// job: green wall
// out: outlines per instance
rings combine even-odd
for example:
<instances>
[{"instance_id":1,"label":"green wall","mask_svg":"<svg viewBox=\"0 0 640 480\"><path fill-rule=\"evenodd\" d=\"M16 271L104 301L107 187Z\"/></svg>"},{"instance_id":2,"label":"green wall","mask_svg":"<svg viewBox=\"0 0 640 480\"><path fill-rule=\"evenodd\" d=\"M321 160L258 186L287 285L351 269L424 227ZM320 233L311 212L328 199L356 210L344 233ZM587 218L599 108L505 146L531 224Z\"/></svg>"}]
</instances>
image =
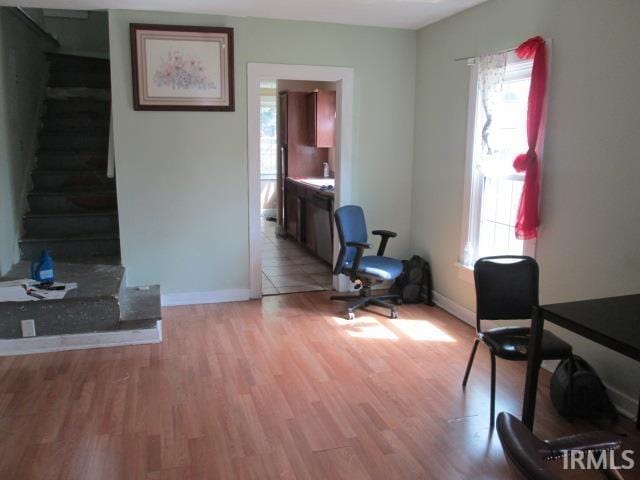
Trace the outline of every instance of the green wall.
<instances>
[{"instance_id":1,"label":"green wall","mask_svg":"<svg viewBox=\"0 0 640 480\"><path fill-rule=\"evenodd\" d=\"M353 67L355 72L352 201L364 205L370 226L396 230L400 236L391 243L390 254L404 256L409 252L413 151L416 33L412 31L289 21L151 12L109 11L114 133L122 256L130 285L161 283L163 293L196 292L249 288L248 245L247 124L246 65L251 62L322 65ZM132 22L170 24L229 26L235 28L235 69L236 111L232 113L176 112L135 112L132 107L131 68L129 26Z\"/></svg>"},{"instance_id":2,"label":"green wall","mask_svg":"<svg viewBox=\"0 0 640 480\"><path fill-rule=\"evenodd\" d=\"M88 18L67 18L43 16L43 27L56 38L60 43L60 51L65 53L78 54L91 54L97 56L108 56L109 49L108 26L108 11L88 11Z\"/></svg>"},{"instance_id":3,"label":"green wall","mask_svg":"<svg viewBox=\"0 0 640 480\"><path fill-rule=\"evenodd\" d=\"M25 188L29 179L29 168L33 163L38 122L37 114L43 97L46 75L46 65L43 53L43 39L18 18L7 8L0 8L0 112L0 275L5 274L19 258L18 241L21 230L21 217L23 212Z\"/></svg>"},{"instance_id":4,"label":"green wall","mask_svg":"<svg viewBox=\"0 0 640 480\"><path fill-rule=\"evenodd\" d=\"M453 62L458 58L510 48L535 34L552 40L548 114L544 152L541 213L542 225L537 245L537 256L541 269L541 301L545 303L640 292L640 235L638 131L640 124L640 96L637 91L640 81L640 2L633 0L606 2L598 0L493 0L420 30L418 35L416 97L415 163L413 173L413 212L412 249L429 257L433 266L436 291L470 309L474 309L474 287L460 279L455 263L458 259L462 221L469 71L466 62ZM592 343L563 332L579 353L593 363L609 384L636 399L640 389L640 369L637 364Z\"/></svg>"}]
</instances>

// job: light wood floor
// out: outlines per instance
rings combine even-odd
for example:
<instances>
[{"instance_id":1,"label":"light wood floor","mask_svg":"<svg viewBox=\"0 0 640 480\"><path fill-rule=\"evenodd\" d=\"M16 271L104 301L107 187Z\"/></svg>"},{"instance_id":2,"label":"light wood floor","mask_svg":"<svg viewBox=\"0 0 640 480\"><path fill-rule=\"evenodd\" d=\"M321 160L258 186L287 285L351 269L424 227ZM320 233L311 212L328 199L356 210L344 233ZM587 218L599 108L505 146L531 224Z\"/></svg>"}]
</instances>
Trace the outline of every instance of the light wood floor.
<instances>
[{"instance_id":1,"label":"light wood floor","mask_svg":"<svg viewBox=\"0 0 640 480\"><path fill-rule=\"evenodd\" d=\"M401 306L398 321L364 312L353 323L338 317L345 305L328 302L329 291L268 297L262 301L168 308L163 310L165 341L161 344L0 358L0 479L216 479L220 478L409 479L494 479L509 478L497 435L488 430L489 356L481 347L466 393L460 385L474 330L440 310L420 305ZM498 361L498 410L508 410L519 415L525 364ZM585 422L570 424L552 412L544 385L540 390L536 431L541 437L562 435L596 428ZM624 446L640 452L640 443L628 420L610 428L627 433ZM638 471L625 474L625 478L638 478ZM542 374L541 385L548 384L548 374Z\"/></svg>"}]
</instances>

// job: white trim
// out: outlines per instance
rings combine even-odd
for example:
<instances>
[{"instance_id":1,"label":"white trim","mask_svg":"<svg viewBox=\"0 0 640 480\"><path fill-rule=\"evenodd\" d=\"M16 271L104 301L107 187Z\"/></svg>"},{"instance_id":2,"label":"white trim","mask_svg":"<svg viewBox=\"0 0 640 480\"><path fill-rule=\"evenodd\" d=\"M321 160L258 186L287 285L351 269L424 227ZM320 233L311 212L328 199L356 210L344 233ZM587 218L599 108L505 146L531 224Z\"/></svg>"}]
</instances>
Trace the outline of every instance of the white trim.
<instances>
[{"instance_id":1,"label":"white trim","mask_svg":"<svg viewBox=\"0 0 640 480\"><path fill-rule=\"evenodd\" d=\"M435 304L455 317L467 324L475 328L476 326L476 317L474 312L460 305L436 291L433 291L433 300Z\"/></svg>"},{"instance_id":2,"label":"white trim","mask_svg":"<svg viewBox=\"0 0 640 480\"><path fill-rule=\"evenodd\" d=\"M474 64L470 66L470 75L469 94L467 118L467 130L465 164L464 192L463 201L462 224L461 231L459 255L458 260L462 265L465 260L465 248L470 239L470 231L471 220L470 216L472 212L471 203L476 200L471 198L477 190L477 188L472 188L472 182L475 177L472 173L475 144L475 131L477 103L477 85L478 79L477 66Z\"/></svg>"},{"instance_id":3,"label":"white trim","mask_svg":"<svg viewBox=\"0 0 640 480\"><path fill-rule=\"evenodd\" d=\"M250 290L246 289L229 289L227 290L222 290L198 292L171 293L161 294L161 306L168 306L193 305L198 304L218 303L238 301L245 301L251 299Z\"/></svg>"},{"instance_id":4,"label":"white trim","mask_svg":"<svg viewBox=\"0 0 640 480\"><path fill-rule=\"evenodd\" d=\"M96 332L77 334L72 334L0 340L0 356L20 355L71 350L114 347L120 346L158 343L162 342L162 321L158 320L155 329L126 330L105 332Z\"/></svg>"},{"instance_id":5,"label":"white trim","mask_svg":"<svg viewBox=\"0 0 640 480\"><path fill-rule=\"evenodd\" d=\"M353 123L353 84L354 72L353 68L320 66L255 63L248 63L247 68L248 180L249 192L248 196L249 212L249 262L250 298L261 298L260 199L260 139L259 130L260 81L277 79L323 81L336 82L336 109L338 113L336 128L336 189L334 199L334 208L350 203L351 196L351 174ZM337 235L334 235L334 261L337 256ZM338 278L334 276L334 288L338 287ZM344 282L340 282L341 291L345 287Z\"/></svg>"},{"instance_id":6,"label":"white trim","mask_svg":"<svg viewBox=\"0 0 640 480\"><path fill-rule=\"evenodd\" d=\"M634 398L605 382L603 382L606 388L610 398L620 414L630 419L635 419L638 411L638 398Z\"/></svg>"},{"instance_id":7,"label":"white trim","mask_svg":"<svg viewBox=\"0 0 640 480\"><path fill-rule=\"evenodd\" d=\"M475 329L476 323L475 316L475 312L462 306L438 292L433 291L433 299L435 304L458 319L471 326ZM621 415L631 419L635 419L638 409L638 399L631 396L621 391L605 382L605 386L612 401ZM542 361L542 368L550 372L554 372L559 362L557 361ZM495 322L491 321L483 320L483 324L490 328L498 326Z\"/></svg>"}]
</instances>

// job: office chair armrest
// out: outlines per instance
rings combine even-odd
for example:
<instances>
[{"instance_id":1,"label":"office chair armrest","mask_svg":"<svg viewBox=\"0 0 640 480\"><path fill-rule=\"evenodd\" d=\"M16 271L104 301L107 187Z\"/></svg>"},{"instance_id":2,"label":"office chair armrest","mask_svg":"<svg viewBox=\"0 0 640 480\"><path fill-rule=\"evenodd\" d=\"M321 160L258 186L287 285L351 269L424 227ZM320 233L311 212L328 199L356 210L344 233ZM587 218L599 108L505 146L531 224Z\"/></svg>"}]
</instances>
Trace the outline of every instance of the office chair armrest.
<instances>
[{"instance_id":1,"label":"office chair armrest","mask_svg":"<svg viewBox=\"0 0 640 480\"><path fill-rule=\"evenodd\" d=\"M350 281L355 282L357 278L357 272L359 268L360 262L363 255L365 249L371 248L371 245L365 242L346 242L347 247L353 247L357 249L355 257L350 270Z\"/></svg>"},{"instance_id":2,"label":"office chair armrest","mask_svg":"<svg viewBox=\"0 0 640 480\"><path fill-rule=\"evenodd\" d=\"M389 238L393 238L397 237L397 233L387 230L374 230L371 234L381 236L381 241L378 249L377 256L383 256L386 249L387 243Z\"/></svg>"},{"instance_id":3,"label":"office chair armrest","mask_svg":"<svg viewBox=\"0 0 640 480\"><path fill-rule=\"evenodd\" d=\"M550 451L547 455L547 459L560 457L564 455L566 450L599 451L614 450L620 447L621 441L619 436L605 431L593 431L595 432L582 433L574 435L547 440L544 443L549 447Z\"/></svg>"}]
</instances>

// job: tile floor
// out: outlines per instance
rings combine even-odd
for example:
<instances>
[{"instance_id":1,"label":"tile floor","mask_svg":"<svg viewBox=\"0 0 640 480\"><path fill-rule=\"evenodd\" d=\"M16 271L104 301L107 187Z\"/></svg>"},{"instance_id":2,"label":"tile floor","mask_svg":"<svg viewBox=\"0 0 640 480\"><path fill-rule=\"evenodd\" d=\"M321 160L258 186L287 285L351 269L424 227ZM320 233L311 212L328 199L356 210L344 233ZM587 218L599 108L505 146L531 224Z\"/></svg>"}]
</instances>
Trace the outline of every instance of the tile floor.
<instances>
[{"instance_id":1,"label":"tile floor","mask_svg":"<svg viewBox=\"0 0 640 480\"><path fill-rule=\"evenodd\" d=\"M331 266L309 253L293 240L280 238L276 234L276 222L267 221L263 219L261 224L262 230L262 295L273 295L298 292L330 290L332 285Z\"/></svg>"}]
</instances>

